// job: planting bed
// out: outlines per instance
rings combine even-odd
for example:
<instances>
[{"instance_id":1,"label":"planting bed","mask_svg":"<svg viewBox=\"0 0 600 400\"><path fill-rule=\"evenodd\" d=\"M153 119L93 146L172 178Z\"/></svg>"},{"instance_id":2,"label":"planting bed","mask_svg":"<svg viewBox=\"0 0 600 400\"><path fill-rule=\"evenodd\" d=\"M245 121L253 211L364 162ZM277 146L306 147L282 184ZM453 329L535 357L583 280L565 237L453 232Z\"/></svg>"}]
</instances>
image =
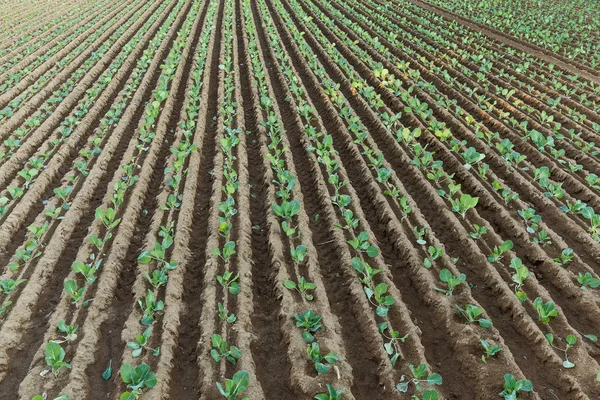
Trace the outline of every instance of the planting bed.
<instances>
[{"instance_id":1,"label":"planting bed","mask_svg":"<svg viewBox=\"0 0 600 400\"><path fill-rule=\"evenodd\" d=\"M573 29L559 14L589 9L589 4L561 2L550 10L557 23L551 30L569 38L548 45L548 31L529 37L505 28L514 19L485 19L466 2L377 0L219 0L39 1L33 8L18 0L7 0L0 9L0 117L0 399L430 399L600 399L600 155L600 79L593 51L597 33ZM527 26L544 7L528 1L519 23ZM577 51L579 36L587 51ZM585 20L595 21L594 9Z\"/></svg>"}]
</instances>

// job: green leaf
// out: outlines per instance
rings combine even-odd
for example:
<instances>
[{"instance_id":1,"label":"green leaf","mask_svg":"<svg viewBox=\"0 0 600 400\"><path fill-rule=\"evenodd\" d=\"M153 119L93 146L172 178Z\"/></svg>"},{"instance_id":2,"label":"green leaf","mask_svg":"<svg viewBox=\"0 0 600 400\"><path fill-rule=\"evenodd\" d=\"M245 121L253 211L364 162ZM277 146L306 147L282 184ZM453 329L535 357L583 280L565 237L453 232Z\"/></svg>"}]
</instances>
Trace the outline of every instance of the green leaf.
<instances>
[{"instance_id":1,"label":"green leaf","mask_svg":"<svg viewBox=\"0 0 600 400\"><path fill-rule=\"evenodd\" d=\"M143 251L138 257L138 261L142 264L148 264L152 259L151 255L151 251Z\"/></svg>"},{"instance_id":2,"label":"green leaf","mask_svg":"<svg viewBox=\"0 0 600 400\"><path fill-rule=\"evenodd\" d=\"M286 280L284 283L284 286L288 289L296 289L296 283L290 280Z\"/></svg>"},{"instance_id":3,"label":"green leaf","mask_svg":"<svg viewBox=\"0 0 600 400\"><path fill-rule=\"evenodd\" d=\"M427 382L431 385L441 385L442 383L442 376L436 373L433 373L427 377Z\"/></svg>"},{"instance_id":4,"label":"green leaf","mask_svg":"<svg viewBox=\"0 0 600 400\"><path fill-rule=\"evenodd\" d=\"M110 360L109 363L109 365L102 374L102 378L105 380L109 380L111 378L112 374L112 360Z\"/></svg>"},{"instance_id":5,"label":"green leaf","mask_svg":"<svg viewBox=\"0 0 600 400\"><path fill-rule=\"evenodd\" d=\"M493 325L491 321L490 321L486 319L482 318L478 320L479 324L482 328L489 328Z\"/></svg>"},{"instance_id":6,"label":"green leaf","mask_svg":"<svg viewBox=\"0 0 600 400\"><path fill-rule=\"evenodd\" d=\"M430 389L426 390L425 390L422 397L422 400L439 400L439 395L437 392L437 391Z\"/></svg>"},{"instance_id":7,"label":"green leaf","mask_svg":"<svg viewBox=\"0 0 600 400\"><path fill-rule=\"evenodd\" d=\"M598 337L596 335L590 334L585 334L584 337L591 341L596 342L598 341Z\"/></svg>"},{"instance_id":8,"label":"green leaf","mask_svg":"<svg viewBox=\"0 0 600 400\"><path fill-rule=\"evenodd\" d=\"M379 253L379 249L375 246L369 246L367 249L367 255L371 258L375 258Z\"/></svg>"},{"instance_id":9,"label":"green leaf","mask_svg":"<svg viewBox=\"0 0 600 400\"><path fill-rule=\"evenodd\" d=\"M570 369L575 367L575 364L568 360L564 360L562 364L564 368Z\"/></svg>"}]
</instances>

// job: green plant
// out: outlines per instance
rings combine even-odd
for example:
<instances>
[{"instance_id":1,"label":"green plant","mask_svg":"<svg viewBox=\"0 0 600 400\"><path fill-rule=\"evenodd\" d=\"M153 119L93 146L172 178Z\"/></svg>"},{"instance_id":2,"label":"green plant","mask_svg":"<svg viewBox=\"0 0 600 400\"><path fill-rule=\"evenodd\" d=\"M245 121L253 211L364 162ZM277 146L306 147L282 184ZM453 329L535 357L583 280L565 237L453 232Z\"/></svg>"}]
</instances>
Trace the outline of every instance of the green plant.
<instances>
[{"instance_id":1,"label":"green plant","mask_svg":"<svg viewBox=\"0 0 600 400\"><path fill-rule=\"evenodd\" d=\"M160 351L160 346L153 349L148 346L149 340L152 333L152 327L147 327L142 334L137 334L134 341L127 342L127 346L132 349L132 357L134 358L139 357L142 353L143 349L151 350L154 356L158 356Z\"/></svg>"},{"instance_id":2,"label":"green plant","mask_svg":"<svg viewBox=\"0 0 600 400\"><path fill-rule=\"evenodd\" d=\"M213 255L218 256L223 259L223 261L227 262L230 257L236 253L235 248L235 242L231 241L228 241L230 242L225 243L222 251L218 248L214 248L212 249L212 253Z\"/></svg>"},{"instance_id":3,"label":"green plant","mask_svg":"<svg viewBox=\"0 0 600 400\"><path fill-rule=\"evenodd\" d=\"M549 344L556 349L564 353L565 359L562 364L565 369L575 368L575 364L568 359L568 350L575 345L577 341L577 337L574 335L567 335L565 339L566 343L566 347L563 349L558 347L554 345L554 335L551 333L547 333L545 336Z\"/></svg>"},{"instance_id":4,"label":"green plant","mask_svg":"<svg viewBox=\"0 0 600 400\"><path fill-rule=\"evenodd\" d=\"M326 384L327 389L327 393L321 394L317 394L314 398L314 399L319 400L339 400L342 398L342 394L344 391L343 389L337 390L331 385L330 384Z\"/></svg>"},{"instance_id":5,"label":"green plant","mask_svg":"<svg viewBox=\"0 0 600 400\"><path fill-rule=\"evenodd\" d=\"M509 240L505 240L499 247L494 245L494 249L492 253L488 257L488 261L490 262L494 262L499 261L504 253L510 251L513 247L513 242Z\"/></svg>"},{"instance_id":6,"label":"green plant","mask_svg":"<svg viewBox=\"0 0 600 400\"><path fill-rule=\"evenodd\" d=\"M499 395L500 397L504 397L505 400L521 400L517 396L519 392L531 392L533 389L531 381L525 379L517 381L512 374L504 374L504 389Z\"/></svg>"},{"instance_id":7,"label":"green plant","mask_svg":"<svg viewBox=\"0 0 600 400\"><path fill-rule=\"evenodd\" d=\"M288 289L293 290L297 290L303 298L304 297L308 301L312 301L314 296L307 292L316 288L315 284L307 281L304 277L300 276L297 284L291 280L286 280L283 285Z\"/></svg>"},{"instance_id":8,"label":"green plant","mask_svg":"<svg viewBox=\"0 0 600 400\"><path fill-rule=\"evenodd\" d=\"M295 199L289 202L282 202L281 205L274 204L271 206L276 215L281 218L285 220L291 221L294 216L298 214L301 208L300 202Z\"/></svg>"},{"instance_id":9,"label":"green plant","mask_svg":"<svg viewBox=\"0 0 600 400\"><path fill-rule=\"evenodd\" d=\"M529 275L529 270L523 264L520 258L516 257L511 260L510 267L515 270L515 273L511 275L512 280L515 284L515 293L517 297L522 303L527 299L527 295L520 289L524 284L526 279Z\"/></svg>"},{"instance_id":10,"label":"green plant","mask_svg":"<svg viewBox=\"0 0 600 400\"><path fill-rule=\"evenodd\" d=\"M475 240L479 239L485 235L486 233L487 235L488 230L486 226L480 226L476 224L472 224L475 231L469 233L470 237L474 239Z\"/></svg>"},{"instance_id":11,"label":"green plant","mask_svg":"<svg viewBox=\"0 0 600 400\"><path fill-rule=\"evenodd\" d=\"M553 259L553 261L559 264L560 265L565 266L569 263L573 261L574 256L573 253L573 249L569 248L563 249L559 257Z\"/></svg>"},{"instance_id":12,"label":"green plant","mask_svg":"<svg viewBox=\"0 0 600 400\"><path fill-rule=\"evenodd\" d=\"M218 313L219 317L222 321L226 321L228 323L232 324L236 321L237 317L234 313L230 313L229 310L226 309L220 301L218 304Z\"/></svg>"},{"instance_id":13,"label":"green plant","mask_svg":"<svg viewBox=\"0 0 600 400\"><path fill-rule=\"evenodd\" d=\"M484 310L481 308L470 304L466 304L468 305L463 309L458 306L456 306L460 313L467 319L468 323L477 323L483 328L489 328L492 326L492 322L484 318L478 318L483 314Z\"/></svg>"},{"instance_id":14,"label":"green plant","mask_svg":"<svg viewBox=\"0 0 600 400\"><path fill-rule=\"evenodd\" d=\"M240 293L241 288L238 282L236 282L239 278L239 274L233 275L232 271L225 271L223 275L217 275L217 281L225 288L227 288L232 295L236 295Z\"/></svg>"},{"instance_id":15,"label":"green plant","mask_svg":"<svg viewBox=\"0 0 600 400\"><path fill-rule=\"evenodd\" d=\"M457 286L466 281L466 275L463 273L455 277L448 269L443 269L439 275L441 281L447 284L448 289L435 288L436 290L446 294L448 296L452 296L454 290Z\"/></svg>"},{"instance_id":16,"label":"green plant","mask_svg":"<svg viewBox=\"0 0 600 400\"><path fill-rule=\"evenodd\" d=\"M299 245L294 248L293 246L290 250L291 256L294 262L299 265L303 262L305 258L307 253L307 247L303 245Z\"/></svg>"},{"instance_id":17,"label":"green plant","mask_svg":"<svg viewBox=\"0 0 600 400\"><path fill-rule=\"evenodd\" d=\"M411 374L410 380L404 381L407 377L403 376L401 381L396 386L397 390L403 393L407 392L411 383L415 385L415 389L420 393L424 391L421 385L425 383L433 386L442 384L442 376L436 373L427 374L427 367L424 363L416 367L411 363L409 367ZM426 391L429 399L434 399L437 397L430 397L434 396L432 392L438 393L434 390L428 389L423 393L424 399Z\"/></svg>"},{"instance_id":18,"label":"green plant","mask_svg":"<svg viewBox=\"0 0 600 400\"><path fill-rule=\"evenodd\" d=\"M82 303L83 299L83 295L86 287L78 288L77 283L73 280L68 280L64 282L64 288L66 293L69 294L72 299L74 304L78 306Z\"/></svg>"},{"instance_id":19,"label":"green plant","mask_svg":"<svg viewBox=\"0 0 600 400\"><path fill-rule=\"evenodd\" d=\"M155 320L155 314L164 310L164 304L162 300L156 301L154 294L151 290L148 290L147 294L144 301L138 299L138 303L143 313L141 321L142 325L151 325Z\"/></svg>"},{"instance_id":20,"label":"green plant","mask_svg":"<svg viewBox=\"0 0 600 400\"><path fill-rule=\"evenodd\" d=\"M71 369L70 364L64 361L66 354L63 348L58 343L52 342L46 343L45 352L45 360L47 364L51 368L54 375L57 377L62 367L63 368Z\"/></svg>"},{"instance_id":21,"label":"green plant","mask_svg":"<svg viewBox=\"0 0 600 400\"><path fill-rule=\"evenodd\" d=\"M480 342L486 353L481 356L482 363L486 363L487 359L491 357L493 357L502 350L502 348L496 345L492 345L487 342L486 340L480 338Z\"/></svg>"},{"instance_id":22,"label":"green plant","mask_svg":"<svg viewBox=\"0 0 600 400\"><path fill-rule=\"evenodd\" d=\"M220 362L221 359L226 359L231 363L235 365L238 359L242 357L242 353L239 348L233 345L229 347L229 350L227 350L227 342L222 339L221 335L213 334L211 337L212 348L210 352L211 356L216 362Z\"/></svg>"},{"instance_id":23,"label":"green plant","mask_svg":"<svg viewBox=\"0 0 600 400\"><path fill-rule=\"evenodd\" d=\"M347 242L357 251L367 253L368 256L372 258L376 257L380 253L377 247L369 243L369 237L368 233L363 231L359 233L359 235L352 239Z\"/></svg>"},{"instance_id":24,"label":"green plant","mask_svg":"<svg viewBox=\"0 0 600 400\"><path fill-rule=\"evenodd\" d=\"M64 334L63 339L68 342L74 342L77 338L77 334L75 333L80 325L67 325L64 320L60 320L57 325L57 330ZM58 342L56 343L61 343L62 341Z\"/></svg>"},{"instance_id":25,"label":"green plant","mask_svg":"<svg viewBox=\"0 0 600 400\"><path fill-rule=\"evenodd\" d=\"M296 326L304 329L302 333L302 337L306 342L310 343L314 341L314 334L324 326L321 323L322 317L316 314L312 310L308 310L301 314L295 314Z\"/></svg>"},{"instance_id":26,"label":"green plant","mask_svg":"<svg viewBox=\"0 0 600 400\"><path fill-rule=\"evenodd\" d=\"M593 288L597 288L600 287L600 279L596 278L594 278L590 272L588 272L584 273L586 274L578 273L578 279L577 277L578 283L582 285L581 288L583 290L587 290L587 287Z\"/></svg>"},{"instance_id":27,"label":"green plant","mask_svg":"<svg viewBox=\"0 0 600 400\"><path fill-rule=\"evenodd\" d=\"M103 371L102 376L102 378L106 381L108 381L112 376L112 360L113 359L109 360L109 364L107 368Z\"/></svg>"},{"instance_id":28,"label":"green plant","mask_svg":"<svg viewBox=\"0 0 600 400\"><path fill-rule=\"evenodd\" d=\"M533 302L533 306L536 310L538 314L539 321L543 323L549 323L552 318L558 316L558 310L556 310L555 304L551 301L544 303L541 297L537 297Z\"/></svg>"},{"instance_id":29,"label":"green plant","mask_svg":"<svg viewBox=\"0 0 600 400\"><path fill-rule=\"evenodd\" d=\"M330 352L323 356L321 356L320 351L320 347L317 342L313 342L308 345L307 352L310 360L314 362L316 370L318 374L323 374L327 373L331 369L331 365L338 361L339 357L334 352Z\"/></svg>"},{"instance_id":30,"label":"green plant","mask_svg":"<svg viewBox=\"0 0 600 400\"><path fill-rule=\"evenodd\" d=\"M152 388L156 385L157 381L156 375L151 372L151 368L148 364L143 363L136 367L126 363L121 366L120 372L122 380L131 391L126 391L120 396L120 400L134 400L140 397L144 388Z\"/></svg>"},{"instance_id":31,"label":"green plant","mask_svg":"<svg viewBox=\"0 0 600 400\"><path fill-rule=\"evenodd\" d=\"M0 280L0 288L4 293L4 294L8 295L14 292L14 291L17 287L18 286L26 281L25 279L14 280L12 279L7 279L3 280Z\"/></svg>"},{"instance_id":32,"label":"green plant","mask_svg":"<svg viewBox=\"0 0 600 400\"><path fill-rule=\"evenodd\" d=\"M450 200L452 207L452 211L459 214L465 219L466 212L476 206L478 202L479 197L473 197L468 194L463 193L460 197L456 199L450 198Z\"/></svg>"},{"instance_id":33,"label":"green plant","mask_svg":"<svg viewBox=\"0 0 600 400\"><path fill-rule=\"evenodd\" d=\"M424 239L425 232L427 228L428 227L422 227L420 228L416 226L412 228L415 235L417 238L416 242L418 243L416 244L425 245L426 243L426 241Z\"/></svg>"},{"instance_id":34,"label":"green plant","mask_svg":"<svg viewBox=\"0 0 600 400\"><path fill-rule=\"evenodd\" d=\"M369 300L373 305L377 307L376 312L378 316L383 317L387 316L389 307L395 303L395 300L392 296L386 295L388 287L385 283L380 283L373 290L370 286L365 286L364 290ZM374 298L375 302L372 301Z\"/></svg>"},{"instance_id":35,"label":"green plant","mask_svg":"<svg viewBox=\"0 0 600 400\"><path fill-rule=\"evenodd\" d=\"M218 381L216 384L220 394L228 400L237 400L240 395L247 390L247 387L249 383L249 375L247 371L241 370L233 375L232 379L227 379L225 383L224 388ZM251 400L246 397L241 400Z\"/></svg>"}]
</instances>

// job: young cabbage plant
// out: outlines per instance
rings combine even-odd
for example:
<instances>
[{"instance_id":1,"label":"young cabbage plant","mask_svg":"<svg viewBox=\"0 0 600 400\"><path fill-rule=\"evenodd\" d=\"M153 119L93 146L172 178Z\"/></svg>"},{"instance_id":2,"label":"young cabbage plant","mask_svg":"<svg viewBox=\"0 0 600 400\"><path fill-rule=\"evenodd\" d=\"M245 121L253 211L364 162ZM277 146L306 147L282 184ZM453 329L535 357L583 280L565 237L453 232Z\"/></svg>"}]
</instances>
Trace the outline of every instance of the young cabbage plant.
<instances>
[{"instance_id":1,"label":"young cabbage plant","mask_svg":"<svg viewBox=\"0 0 600 400\"><path fill-rule=\"evenodd\" d=\"M305 341L309 343L314 342L314 334L324 326L321 323L322 317L316 314L312 310L308 310L302 314L295 314L296 326L303 329L302 336Z\"/></svg>"},{"instance_id":2,"label":"young cabbage plant","mask_svg":"<svg viewBox=\"0 0 600 400\"><path fill-rule=\"evenodd\" d=\"M389 309L389 307L395 303L395 299L391 295L386 295L388 287L385 283L380 283L373 289L367 286L363 288L370 303L376 306L376 312L378 316L383 317L387 316Z\"/></svg>"},{"instance_id":3,"label":"young cabbage plant","mask_svg":"<svg viewBox=\"0 0 600 400\"><path fill-rule=\"evenodd\" d=\"M240 293L241 289L240 285L237 281L239 278L239 274L233 275L232 271L225 271L223 275L217 275L217 281L233 295L236 295Z\"/></svg>"},{"instance_id":4,"label":"young cabbage plant","mask_svg":"<svg viewBox=\"0 0 600 400\"><path fill-rule=\"evenodd\" d=\"M509 240L505 240L499 247L494 245L494 249L491 255L489 256L488 257L488 261L491 262L496 262L502 259L504 253L510 251L513 247L513 242Z\"/></svg>"},{"instance_id":5,"label":"young cabbage plant","mask_svg":"<svg viewBox=\"0 0 600 400\"><path fill-rule=\"evenodd\" d=\"M225 308L221 302L219 302L218 305L218 314L220 319L230 324L233 324L237 319L236 315Z\"/></svg>"},{"instance_id":6,"label":"young cabbage plant","mask_svg":"<svg viewBox=\"0 0 600 400\"><path fill-rule=\"evenodd\" d=\"M63 340L54 341L54 342L59 343L66 342L64 341L70 342L74 342L77 338L77 334L75 333L80 325L67 325L65 321L66 320L60 320L57 325L57 330L64 334L63 339Z\"/></svg>"},{"instance_id":7,"label":"young cabbage plant","mask_svg":"<svg viewBox=\"0 0 600 400\"><path fill-rule=\"evenodd\" d=\"M211 337L212 348L210 352L211 356L216 362L220 362L222 358L225 359L234 365L235 365L237 361L243 355L239 348L233 345L229 347L229 351L227 348L228 345L226 341L222 339L221 335L213 334Z\"/></svg>"},{"instance_id":8,"label":"young cabbage plant","mask_svg":"<svg viewBox=\"0 0 600 400\"><path fill-rule=\"evenodd\" d=\"M554 348L564 353L564 357L565 359L562 364L564 368L569 369L574 368L575 364L568 359L568 350L575 345L577 341L577 337L571 334L566 336L565 340L566 342L566 346L564 349L558 347L554 345L554 335L551 333L547 333L545 336L549 344Z\"/></svg>"},{"instance_id":9,"label":"young cabbage plant","mask_svg":"<svg viewBox=\"0 0 600 400\"><path fill-rule=\"evenodd\" d=\"M550 322L550 320L558 315L558 311L555 306L555 304L551 301L544 303L541 297L537 297L533 302L533 306L536 310L538 314L539 321L546 324Z\"/></svg>"},{"instance_id":10,"label":"young cabbage plant","mask_svg":"<svg viewBox=\"0 0 600 400\"><path fill-rule=\"evenodd\" d=\"M523 392L531 392L533 389L531 381L525 379L517 381L512 374L506 374L504 377L504 390L498 394L506 400L522 400L517 397L518 393Z\"/></svg>"},{"instance_id":11,"label":"young cabbage plant","mask_svg":"<svg viewBox=\"0 0 600 400\"><path fill-rule=\"evenodd\" d=\"M225 243L222 251L218 248L213 248L212 250L212 254L221 258L224 262L228 262L229 258L236 253L235 248L235 242L231 241L228 241L230 242Z\"/></svg>"},{"instance_id":12,"label":"young cabbage plant","mask_svg":"<svg viewBox=\"0 0 600 400\"><path fill-rule=\"evenodd\" d=\"M403 336L400 336L400 332L392 329L387 322L383 322L378 324L378 328L383 337L390 341L383 344L387 354L391 357L390 362L394 367L400 355L399 349L398 342L404 342L410 334L408 333ZM384 333L387 329L388 334Z\"/></svg>"},{"instance_id":13,"label":"young cabbage plant","mask_svg":"<svg viewBox=\"0 0 600 400\"><path fill-rule=\"evenodd\" d=\"M151 368L148 364L143 363L136 367L126 363L121 366L120 374L123 381L131 391L126 391L120 396L120 400L137 400L141 395L144 388L152 388L156 385L157 381L156 375L151 372Z\"/></svg>"},{"instance_id":14,"label":"young cabbage plant","mask_svg":"<svg viewBox=\"0 0 600 400\"><path fill-rule=\"evenodd\" d=\"M482 355L481 359L483 363L486 363L487 359L491 357L493 357L502 350L502 348L496 345L489 344L486 340L480 338L480 342L486 353Z\"/></svg>"},{"instance_id":15,"label":"young cabbage plant","mask_svg":"<svg viewBox=\"0 0 600 400\"><path fill-rule=\"evenodd\" d=\"M379 253L379 249L375 246L370 244L369 240L369 236L367 232L361 232L360 234L348 242L356 251L365 253L371 258L375 258Z\"/></svg>"},{"instance_id":16,"label":"young cabbage plant","mask_svg":"<svg viewBox=\"0 0 600 400\"><path fill-rule=\"evenodd\" d=\"M486 226L480 226L476 224L471 225L473 226L474 232L470 232L469 234L472 239L477 240L481 238L486 234L488 233L488 230Z\"/></svg>"},{"instance_id":17,"label":"young cabbage plant","mask_svg":"<svg viewBox=\"0 0 600 400\"><path fill-rule=\"evenodd\" d=\"M336 353L332 352L327 353L326 355L322 356L320 352L320 347L317 342L313 342L308 345L307 352L310 360L313 361L316 370L319 375L327 373L331 368L332 365L339 360L339 358Z\"/></svg>"},{"instance_id":18,"label":"young cabbage plant","mask_svg":"<svg viewBox=\"0 0 600 400\"><path fill-rule=\"evenodd\" d=\"M520 258L516 257L511 260L510 267L515 270L515 273L511 275L512 280L515 284L514 290L517 297L523 303L527 298L527 296L521 289L524 284L526 279L529 275L529 270L523 264Z\"/></svg>"},{"instance_id":19,"label":"young cabbage plant","mask_svg":"<svg viewBox=\"0 0 600 400\"><path fill-rule=\"evenodd\" d=\"M582 290L586 290L589 288L587 287L594 289L600 287L600 279L593 277L591 273L587 272L583 274L578 272L578 276L577 280L580 285Z\"/></svg>"},{"instance_id":20,"label":"young cabbage plant","mask_svg":"<svg viewBox=\"0 0 600 400\"><path fill-rule=\"evenodd\" d=\"M147 294L144 300L137 300L143 314L141 321L142 325L151 325L155 320L155 314L164 310L164 304L162 300L156 301L154 294L151 290L148 290Z\"/></svg>"},{"instance_id":21,"label":"young cabbage plant","mask_svg":"<svg viewBox=\"0 0 600 400\"><path fill-rule=\"evenodd\" d=\"M65 350L58 343L52 342L46 343L45 352L45 360L47 364L51 368L54 375L57 376L62 368L70 369L71 368L70 364L64 361L66 354Z\"/></svg>"},{"instance_id":22,"label":"young cabbage plant","mask_svg":"<svg viewBox=\"0 0 600 400\"><path fill-rule=\"evenodd\" d=\"M6 279L4 280L0 280L0 290L6 295L8 295L14 292L14 291L18 286L26 281L25 279L20 279L16 280L10 279Z\"/></svg>"},{"instance_id":23,"label":"young cabbage plant","mask_svg":"<svg viewBox=\"0 0 600 400\"><path fill-rule=\"evenodd\" d=\"M401 381L396 386L397 390L403 393L407 392L411 384L414 384L416 391L423 394L423 398L435 399L437 398L432 392L438 393L434 390L430 389L424 391L422 385L427 384L433 386L442 384L442 376L436 373L428 374L426 364L421 364L416 367L410 363L409 368L411 373L408 380L406 376L402 376Z\"/></svg>"},{"instance_id":24,"label":"young cabbage plant","mask_svg":"<svg viewBox=\"0 0 600 400\"><path fill-rule=\"evenodd\" d=\"M446 294L448 296L453 296L453 291L457 286L466 281L466 275L463 273L455 277L448 269L443 269L439 275L441 281L447 284L447 289L435 288L436 290Z\"/></svg>"},{"instance_id":25,"label":"young cabbage plant","mask_svg":"<svg viewBox=\"0 0 600 400\"><path fill-rule=\"evenodd\" d=\"M328 384L326 384L327 389L327 393L317 394L314 398L314 399L319 400L341 400L344 389L336 390L332 385Z\"/></svg>"},{"instance_id":26,"label":"young cabbage plant","mask_svg":"<svg viewBox=\"0 0 600 400\"><path fill-rule=\"evenodd\" d=\"M479 198L470 196L469 194L463 193L459 198L455 199L451 198L449 199L451 203L452 207L452 211L461 215L463 219L465 218L467 211L474 208L477 204Z\"/></svg>"},{"instance_id":27,"label":"young cabbage plant","mask_svg":"<svg viewBox=\"0 0 600 400\"><path fill-rule=\"evenodd\" d=\"M297 283L291 280L286 280L283 285L288 289L293 290L297 290L303 298L304 297L307 301L313 301L313 295L307 292L316 288L315 284L307 281L304 277L300 276Z\"/></svg>"},{"instance_id":28,"label":"young cabbage plant","mask_svg":"<svg viewBox=\"0 0 600 400\"><path fill-rule=\"evenodd\" d=\"M573 253L573 249L569 248L563 249L559 257L553 259L553 261L564 267L566 267L569 263L573 261L574 257Z\"/></svg>"},{"instance_id":29,"label":"young cabbage plant","mask_svg":"<svg viewBox=\"0 0 600 400\"><path fill-rule=\"evenodd\" d=\"M464 316L468 323L477 323L483 328L489 328L492 326L492 322L484 318L480 318L484 311L483 309L474 305L468 304L464 309L456 306L460 313Z\"/></svg>"},{"instance_id":30,"label":"young cabbage plant","mask_svg":"<svg viewBox=\"0 0 600 400\"><path fill-rule=\"evenodd\" d=\"M160 347L156 347L155 350L148 346L151 334L152 334L152 327L149 327L144 330L144 332L136 335L135 340L131 342L127 342L127 346L132 350L132 357L135 358L139 357L144 349L151 350L153 354L156 358L158 356L160 351Z\"/></svg>"},{"instance_id":31,"label":"young cabbage plant","mask_svg":"<svg viewBox=\"0 0 600 400\"><path fill-rule=\"evenodd\" d=\"M241 370L233 375L232 379L227 379L224 386L217 382L216 384L220 394L228 400L237 400L240 395L247 390L247 387L249 383L249 375L247 371ZM247 397L245 397L240 400L251 400Z\"/></svg>"}]
</instances>

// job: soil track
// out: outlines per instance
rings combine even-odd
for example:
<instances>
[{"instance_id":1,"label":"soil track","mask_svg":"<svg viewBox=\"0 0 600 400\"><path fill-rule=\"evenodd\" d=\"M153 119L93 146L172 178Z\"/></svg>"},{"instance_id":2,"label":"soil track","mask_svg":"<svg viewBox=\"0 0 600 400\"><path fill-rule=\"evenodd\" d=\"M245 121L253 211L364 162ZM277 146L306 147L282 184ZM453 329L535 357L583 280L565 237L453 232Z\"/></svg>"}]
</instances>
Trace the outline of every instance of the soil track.
<instances>
[{"instance_id":1,"label":"soil track","mask_svg":"<svg viewBox=\"0 0 600 400\"><path fill-rule=\"evenodd\" d=\"M0 7L0 16L12 22L0 31L0 73L7 83L0 93L0 362L0 400L35 396L118 399L128 389L118 373L121 366L147 364L157 377L157 384L142 388L143 399L218 399L220 384L245 370L250 380L240 394L255 399L312 399L333 387L349 400L426 398L410 378L422 379L419 389L435 390L443 399L496 399L503 388L505 374L532 381L533 391L518 393L522 399L597 399L599 388L595 372L600 369L600 267L600 161L597 77L591 71L420 0L404 4L374 0L185 0L153 1L134 0L86 5L79 1L62 1L63 18L42 1L35 12ZM58 341L70 366L52 370L45 346ZM460 309L477 306L492 326L466 320ZM450 296L441 276L461 277ZM502 349L486 359L481 339ZM60 321L77 328L76 337L57 330ZM27 18L43 27L63 24L64 29L26 27ZM133 350L143 331L150 335L138 352ZM311 330L301 321L311 315L317 318ZM546 320L541 302L556 309ZM426 370L422 378L412 375L419 364ZM109 380L101 376L109 364L114 369ZM6 37L23 35L9 47ZM494 256L508 239L512 245ZM65 290L72 283L83 292ZM475 204L460 203L471 195Z\"/></svg>"}]
</instances>

